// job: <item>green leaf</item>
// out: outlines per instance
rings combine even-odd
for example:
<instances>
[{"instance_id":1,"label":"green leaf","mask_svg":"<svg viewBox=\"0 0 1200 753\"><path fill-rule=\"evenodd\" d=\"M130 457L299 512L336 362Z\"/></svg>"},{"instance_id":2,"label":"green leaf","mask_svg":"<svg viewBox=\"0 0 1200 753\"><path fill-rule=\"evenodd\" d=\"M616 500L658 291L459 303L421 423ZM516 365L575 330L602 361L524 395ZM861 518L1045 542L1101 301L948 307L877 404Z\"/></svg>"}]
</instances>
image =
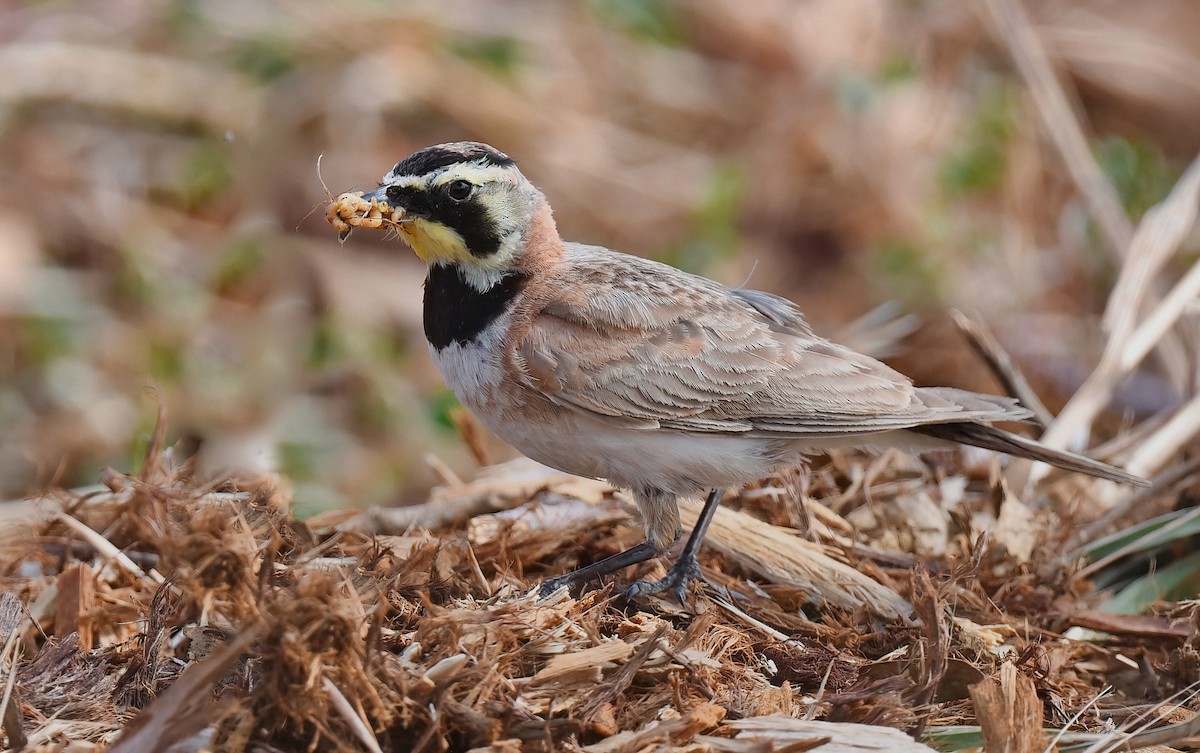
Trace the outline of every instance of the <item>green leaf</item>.
<instances>
[{"instance_id":1,"label":"green leaf","mask_svg":"<svg viewBox=\"0 0 1200 753\"><path fill-rule=\"evenodd\" d=\"M233 67L242 73L264 83L270 82L283 76L295 67L298 56L293 46L288 40L278 37L263 37L240 41L233 46L231 53Z\"/></svg>"},{"instance_id":2,"label":"green leaf","mask_svg":"<svg viewBox=\"0 0 1200 753\"><path fill-rule=\"evenodd\" d=\"M259 268L265 257L264 250L258 241L249 239L236 242L225 250L221 258L215 273L215 286L218 291L225 292L236 286L250 277L255 270Z\"/></svg>"},{"instance_id":3,"label":"green leaf","mask_svg":"<svg viewBox=\"0 0 1200 753\"><path fill-rule=\"evenodd\" d=\"M928 728L922 736L922 741L939 751L947 752L969 750L980 750L983 746L983 738L980 726L961 725L951 726Z\"/></svg>"},{"instance_id":4,"label":"green leaf","mask_svg":"<svg viewBox=\"0 0 1200 753\"><path fill-rule=\"evenodd\" d=\"M1139 614L1145 612L1148 606L1158 601L1176 601L1193 598L1200 592L1200 552L1195 552L1161 569L1145 575L1135 580L1114 596L1097 607L1102 611L1115 614Z\"/></svg>"},{"instance_id":5,"label":"green leaf","mask_svg":"<svg viewBox=\"0 0 1200 753\"><path fill-rule=\"evenodd\" d=\"M592 0L587 6L601 23L621 31L632 37L676 47L684 41L683 25L674 4L668 0Z\"/></svg>"},{"instance_id":6,"label":"green leaf","mask_svg":"<svg viewBox=\"0 0 1200 753\"><path fill-rule=\"evenodd\" d=\"M428 404L431 417L438 426L449 430L456 431L456 427L451 416L452 411L461 405L454 393L447 389L443 389L430 397Z\"/></svg>"},{"instance_id":7,"label":"green leaf","mask_svg":"<svg viewBox=\"0 0 1200 753\"><path fill-rule=\"evenodd\" d=\"M940 182L943 193L950 197L985 194L997 191L1002 184L1007 167L1007 151L1010 138L1015 129L1018 98L1012 85L994 79L981 88L980 99L975 109L975 120L967 129L960 143L940 167Z\"/></svg>"},{"instance_id":8,"label":"green leaf","mask_svg":"<svg viewBox=\"0 0 1200 753\"><path fill-rule=\"evenodd\" d=\"M942 271L936 259L929 254L920 252L910 243L899 240L884 240L877 249L874 258L874 280L881 287L884 298L896 299L912 304L929 305L942 298L944 285Z\"/></svg>"},{"instance_id":9,"label":"green leaf","mask_svg":"<svg viewBox=\"0 0 1200 753\"><path fill-rule=\"evenodd\" d=\"M180 183L179 194L185 205L190 208L196 208L212 200L232 182L233 171L227 150L213 141L206 141L198 144L187 160Z\"/></svg>"},{"instance_id":10,"label":"green leaf","mask_svg":"<svg viewBox=\"0 0 1200 753\"><path fill-rule=\"evenodd\" d=\"M447 42L446 49L451 54L485 69L504 75L513 75L523 58L521 41L511 37L495 35L479 35L475 36L464 36Z\"/></svg>"},{"instance_id":11,"label":"green leaf","mask_svg":"<svg viewBox=\"0 0 1200 753\"><path fill-rule=\"evenodd\" d=\"M949 753L953 751L982 750L983 746L981 727L970 725L948 725L950 726L928 728L922 736L921 741L937 750ZM1075 747L1085 747L1101 740L1110 739L1109 733L1066 732L1060 735L1061 730L1053 728L1042 728L1048 742L1056 738L1058 748L1065 751L1068 745Z\"/></svg>"},{"instance_id":12,"label":"green leaf","mask_svg":"<svg viewBox=\"0 0 1200 753\"><path fill-rule=\"evenodd\" d=\"M1095 562L1127 548L1125 556L1156 551L1180 539L1189 537L1200 533L1200 508L1189 508L1182 510L1173 511L1102 538L1081 548L1079 552L1089 560Z\"/></svg>"},{"instance_id":13,"label":"green leaf","mask_svg":"<svg viewBox=\"0 0 1200 753\"><path fill-rule=\"evenodd\" d=\"M1139 218L1152 206L1165 198L1179 177L1180 171L1166 161L1159 147L1148 143L1128 140L1114 136L1108 136L1096 143L1094 148L1097 160L1101 168L1109 177L1129 214L1135 219Z\"/></svg>"},{"instance_id":14,"label":"green leaf","mask_svg":"<svg viewBox=\"0 0 1200 753\"><path fill-rule=\"evenodd\" d=\"M728 163L717 166L710 176L697 205L693 211L691 233L676 246L664 254L664 261L690 272L704 274L714 262L729 258L737 249L740 239L738 220L747 185L745 173L739 165Z\"/></svg>"}]
</instances>

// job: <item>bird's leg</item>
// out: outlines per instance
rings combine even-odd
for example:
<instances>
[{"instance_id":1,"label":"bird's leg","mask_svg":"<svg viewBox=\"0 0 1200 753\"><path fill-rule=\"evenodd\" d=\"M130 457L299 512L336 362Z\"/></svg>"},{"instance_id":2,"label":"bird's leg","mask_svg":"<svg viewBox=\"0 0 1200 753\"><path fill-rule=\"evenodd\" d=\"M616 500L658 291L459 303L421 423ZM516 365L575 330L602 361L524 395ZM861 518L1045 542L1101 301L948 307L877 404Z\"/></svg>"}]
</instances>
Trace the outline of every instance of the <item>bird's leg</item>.
<instances>
[{"instance_id":1,"label":"bird's leg","mask_svg":"<svg viewBox=\"0 0 1200 753\"><path fill-rule=\"evenodd\" d=\"M659 549L648 539L628 549L544 582L539 592L539 596L544 597L565 585L573 593L586 583L629 566L643 562L660 554Z\"/></svg>"},{"instance_id":2,"label":"bird's leg","mask_svg":"<svg viewBox=\"0 0 1200 753\"><path fill-rule=\"evenodd\" d=\"M664 578L656 581L638 581L630 585L627 591L627 598L632 599L642 595L668 592L683 604L688 583L700 575L701 571L696 555L707 529L713 518L723 495L723 489L711 489L697 521L680 554Z\"/></svg>"},{"instance_id":3,"label":"bird's leg","mask_svg":"<svg viewBox=\"0 0 1200 753\"><path fill-rule=\"evenodd\" d=\"M568 586L572 592L577 592L580 586L590 581L629 566L640 563L666 553L677 543L681 535L677 502L674 494L654 487L645 487L632 490L645 527L646 537L645 541L624 551L545 582L540 590L540 595L545 596L563 586Z\"/></svg>"}]
</instances>

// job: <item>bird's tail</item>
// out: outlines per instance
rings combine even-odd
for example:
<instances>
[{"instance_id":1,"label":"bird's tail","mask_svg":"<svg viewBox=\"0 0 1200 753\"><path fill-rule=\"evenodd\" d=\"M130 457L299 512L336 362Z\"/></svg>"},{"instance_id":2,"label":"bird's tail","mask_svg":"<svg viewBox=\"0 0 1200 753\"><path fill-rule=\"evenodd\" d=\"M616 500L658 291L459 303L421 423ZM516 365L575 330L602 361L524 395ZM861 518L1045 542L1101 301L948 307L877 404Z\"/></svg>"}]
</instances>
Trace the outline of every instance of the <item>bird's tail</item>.
<instances>
[{"instance_id":1,"label":"bird's tail","mask_svg":"<svg viewBox=\"0 0 1200 753\"><path fill-rule=\"evenodd\" d=\"M1060 468L1114 481L1139 486L1149 486L1150 482L1139 476L1127 472L1115 466L1074 453L1052 449L1032 439L983 424L963 422L957 423L930 424L909 428L914 432L940 439L997 451L1017 457L1048 463Z\"/></svg>"}]
</instances>

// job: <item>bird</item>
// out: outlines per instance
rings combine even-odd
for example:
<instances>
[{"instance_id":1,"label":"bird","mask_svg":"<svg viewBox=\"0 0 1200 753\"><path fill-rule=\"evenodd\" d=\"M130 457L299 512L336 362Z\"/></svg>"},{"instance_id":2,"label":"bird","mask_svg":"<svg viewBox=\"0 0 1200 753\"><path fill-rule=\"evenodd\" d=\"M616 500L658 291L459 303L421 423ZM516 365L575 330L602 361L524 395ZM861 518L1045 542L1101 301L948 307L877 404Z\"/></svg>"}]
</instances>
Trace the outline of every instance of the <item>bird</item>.
<instances>
[{"instance_id":1,"label":"bird","mask_svg":"<svg viewBox=\"0 0 1200 753\"><path fill-rule=\"evenodd\" d=\"M1148 482L1117 467L1070 452L1059 451L990 424L1028 419L1031 413L1012 398L943 387L922 387L882 362L816 334L793 301L766 292L732 287L650 259L561 239L548 200L506 154L484 143L463 141L426 147L397 162L372 191L342 194L326 214L344 240L354 226L390 227L427 265L423 304L423 327L431 355L448 387L487 429L531 459L564 472L607 481L632 493L644 526L643 542L541 584L543 596L565 587L577 593L586 583L670 552L682 537L678 499L707 494L699 519L663 579L634 581L625 591L628 599L659 593L684 602L688 584L701 574L696 554L725 490L735 489L802 462L806 456L836 447L906 448L919 452L964 443L1118 482L1143 485Z\"/></svg>"}]
</instances>

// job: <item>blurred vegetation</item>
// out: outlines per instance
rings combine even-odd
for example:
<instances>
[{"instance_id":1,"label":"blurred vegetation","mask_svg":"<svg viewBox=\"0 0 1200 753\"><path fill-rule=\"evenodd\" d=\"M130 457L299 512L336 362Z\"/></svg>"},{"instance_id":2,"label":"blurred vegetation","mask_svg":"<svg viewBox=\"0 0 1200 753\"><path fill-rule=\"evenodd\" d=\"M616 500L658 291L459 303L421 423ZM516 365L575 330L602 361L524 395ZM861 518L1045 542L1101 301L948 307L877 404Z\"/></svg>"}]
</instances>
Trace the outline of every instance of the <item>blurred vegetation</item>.
<instances>
[{"instance_id":1,"label":"blurred vegetation","mask_svg":"<svg viewBox=\"0 0 1200 753\"><path fill-rule=\"evenodd\" d=\"M1127 140L1119 136L1113 135L1098 140L1095 146L1096 155L1100 165L1115 187L1128 213L1135 218L1139 218L1152 206L1160 201L1180 177L1180 169L1165 159L1161 150L1153 144Z\"/></svg>"},{"instance_id":2,"label":"blurred vegetation","mask_svg":"<svg viewBox=\"0 0 1200 753\"><path fill-rule=\"evenodd\" d=\"M209 471L280 469L311 508L414 501L434 478L421 458L432 451L457 469L470 464L448 417L453 402L426 358L419 320L422 267L397 241L359 232L342 247L322 219L326 184L332 193L369 186L403 155L434 142L464 138L485 140L508 152L549 196L564 236L661 258L736 285L743 282L797 299L820 329L829 331L890 298L936 322L946 306L968 305L984 314L1050 401L1074 389L1095 358L1094 325L1112 277L1105 250L994 33L970 4L940 1L705 2L650 0L289 3L245 2L134 4L100 1L8 4L1 13L0 60L9 72L0 86L0 491L9 498L52 484L89 484L103 465L135 466L160 401ZM1160 84L1170 73L1121 52L1123 38L1148 38L1175 58L1200 67L1200 7L1164 0L1133 6L1081 1L1030 5L1048 35L1082 30L1107 40L1104 62L1069 45L1050 46L1055 65L1078 93L1096 157L1134 218L1163 196L1199 144L1200 76L1186 86ZM991 389L985 373L946 330L931 325L898 363L923 381Z\"/></svg>"},{"instance_id":3,"label":"blurred vegetation","mask_svg":"<svg viewBox=\"0 0 1200 753\"><path fill-rule=\"evenodd\" d=\"M1007 164L1008 144L1016 125L1018 87L1011 81L989 77L983 83L972 108L971 120L959 138L959 142L943 162L941 179L943 192L949 197L993 194L1003 188Z\"/></svg>"}]
</instances>

